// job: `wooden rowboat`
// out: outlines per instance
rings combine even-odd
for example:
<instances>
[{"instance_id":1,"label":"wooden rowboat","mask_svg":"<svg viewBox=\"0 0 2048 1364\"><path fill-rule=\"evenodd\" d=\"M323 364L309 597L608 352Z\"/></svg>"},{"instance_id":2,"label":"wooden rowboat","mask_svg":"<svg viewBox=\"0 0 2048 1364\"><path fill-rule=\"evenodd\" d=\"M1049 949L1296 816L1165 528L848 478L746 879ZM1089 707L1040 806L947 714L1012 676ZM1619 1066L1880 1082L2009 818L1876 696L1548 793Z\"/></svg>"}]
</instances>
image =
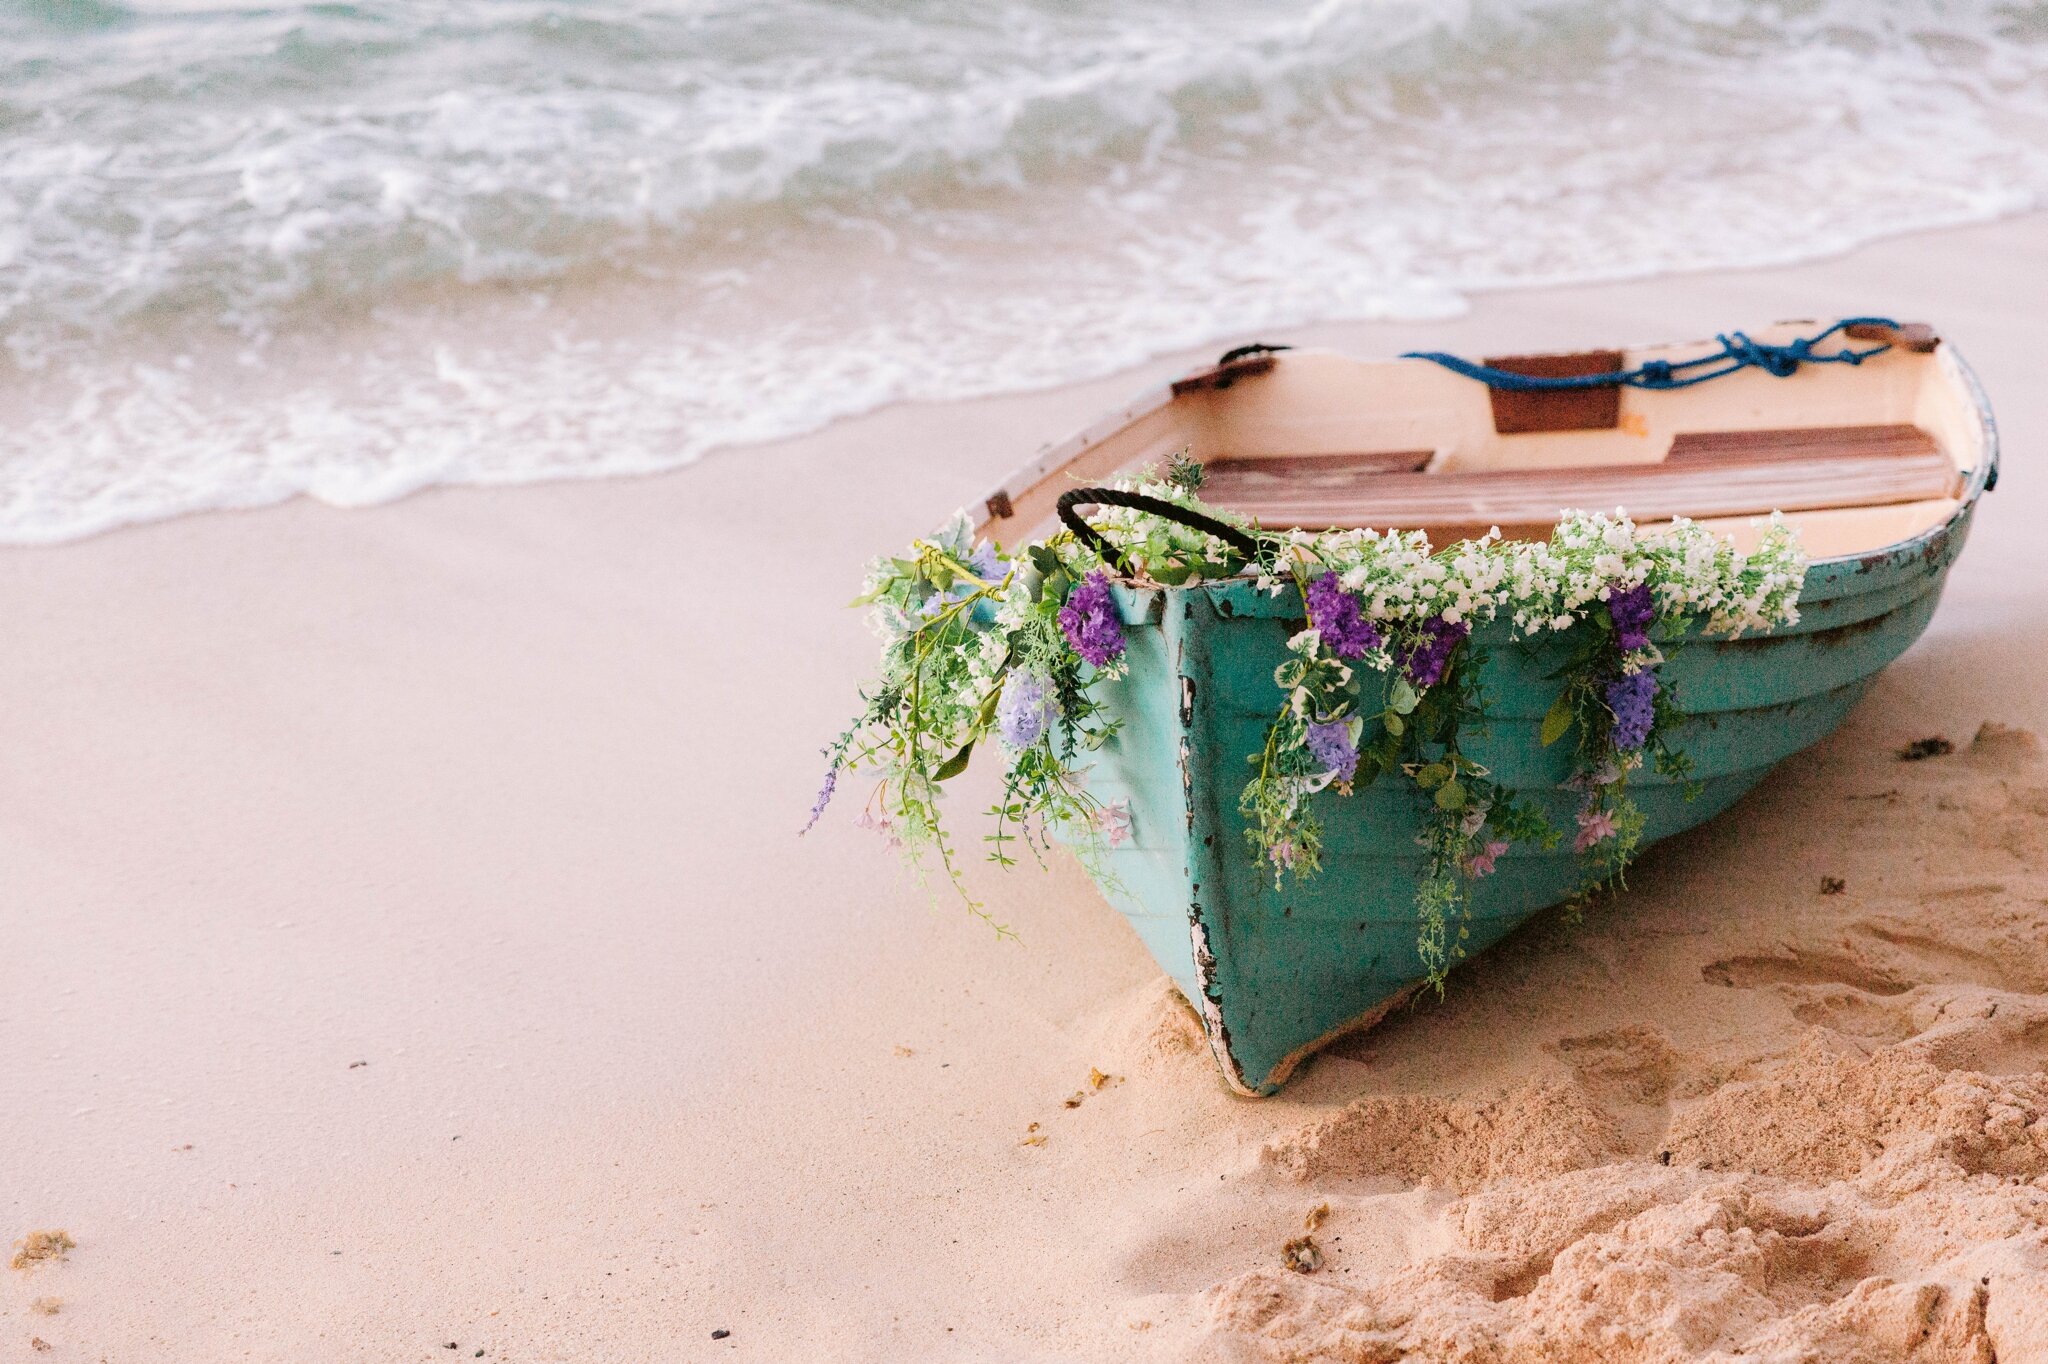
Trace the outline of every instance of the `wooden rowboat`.
<instances>
[{"instance_id":1,"label":"wooden rowboat","mask_svg":"<svg viewBox=\"0 0 2048 1364\"><path fill-rule=\"evenodd\" d=\"M1250 349L1147 395L1040 457L987 499L983 532L1013 542L1049 523L1061 493L1191 451L1207 468L1203 499L1277 527L1424 528L1438 546L1497 526L1510 537L1546 536L1563 508L1626 509L1642 526L1686 515L1744 544L1760 515L1782 510L1811 555L1796 625L1736 640L1694 639L1664 667L1688 715L1675 740L1695 762L1696 794L1645 770L1630 789L1646 817L1644 845L1711 818L1753 787L1774 765L1832 732L1870 684L1926 628L1979 496L1996 482L1996 437L1988 408L1968 368L1925 327L1866 327L1848 334L1892 345L1863 363L1806 365L1785 376L1754 367L1696 386L1661 392L1610 386L1530 393L1500 391L1420 357L1375 363L1324 351ZM1118 598L1129 636L1130 677L1108 693L1121 728L1096 759L1089 785L1102 799L1129 801L1132 837L1109 854L1097 881L1204 1019L1211 1047L1232 1088L1269 1095L1321 1043L1376 1020L1423 980L1415 904L1423 798L1408 783L1386 783L1323 808L1325 871L1279 888L1249 854L1236 796L1273 711L1273 672L1304 612L1293 592L1266 596L1244 579L1179 588L1124 584ZM1571 820L1570 754L1537 741L1567 641L1523 642L1501 619L1482 627L1491 733L1468 748L1501 782L1537 799L1561 828ZM1472 891L1469 947L1476 953L1579 887L1584 871L1570 851L1517 846ZM1522 375L1589 375L1699 359L1715 341L1579 354L1511 357L1487 363ZM1759 343L1786 346L1814 328L1794 322L1753 334Z\"/></svg>"}]
</instances>

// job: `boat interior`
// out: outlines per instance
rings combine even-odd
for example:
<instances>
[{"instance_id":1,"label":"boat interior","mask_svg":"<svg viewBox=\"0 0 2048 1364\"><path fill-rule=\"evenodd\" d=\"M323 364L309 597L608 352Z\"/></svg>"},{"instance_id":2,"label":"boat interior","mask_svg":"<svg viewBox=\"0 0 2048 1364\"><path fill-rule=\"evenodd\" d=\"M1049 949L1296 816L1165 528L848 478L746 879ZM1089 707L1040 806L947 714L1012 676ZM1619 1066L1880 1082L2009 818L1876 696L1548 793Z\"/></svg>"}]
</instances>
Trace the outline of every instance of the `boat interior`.
<instances>
[{"instance_id":1,"label":"boat interior","mask_svg":"<svg viewBox=\"0 0 2048 1364\"><path fill-rule=\"evenodd\" d=\"M1049 526L1059 494L1189 453L1206 466L1202 498L1271 527L1425 529L1439 546L1495 528L1512 539L1545 537L1564 509L1625 510L1643 526L1685 516L1750 543L1759 518L1777 510L1798 526L1814 559L1872 553L1945 523L1976 484L1971 475L1992 457L1991 433L1969 373L1928 328L1916 326L1837 337L1818 349L1892 347L1859 363L1808 364L1783 377L1752 367L1684 389L1609 387L1532 392L1498 390L1425 359L1369 361L1321 350L1254 351L1155 390L1036 459L986 499L983 532L1012 543ZM1717 351L1718 340L1625 349L1487 358L1483 363L1523 375L1614 373L1654 359L1685 361ZM1825 324L1790 322L1749 333L1757 341L1783 346Z\"/></svg>"}]
</instances>

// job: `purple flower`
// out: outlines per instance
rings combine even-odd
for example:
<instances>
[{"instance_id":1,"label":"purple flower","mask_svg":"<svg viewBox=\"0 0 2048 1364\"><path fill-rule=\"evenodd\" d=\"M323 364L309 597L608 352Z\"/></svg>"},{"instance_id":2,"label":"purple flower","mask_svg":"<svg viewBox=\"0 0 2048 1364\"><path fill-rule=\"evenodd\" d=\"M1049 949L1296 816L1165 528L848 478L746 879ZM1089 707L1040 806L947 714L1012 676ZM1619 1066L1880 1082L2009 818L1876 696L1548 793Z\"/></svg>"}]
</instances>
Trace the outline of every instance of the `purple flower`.
<instances>
[{"instance_id":1,"label":"purple flower","mask_svg":"<svg viewBox=\"0 0 2048 1364\"><path fill-rule=\"evenodd\" d=\"M1101 570L1089 574L1070 594L1058 617L1061 628L1071 647L1089 664L1100 667L1122 654L1126 646L1122 625L1116 611L1109 580Z\"/></svg>"},{"instance_id":2,"label":"purple flower","mask_svg":"<svg viewBox=\"0 0 2048 1364\"><path fill-rule=\"evenodd\" d=\"M1341 589L1337 573L1327 572L1310 582L1306 594L1306 603L1311 624L1334 655L1346 659L1358 658L1380 647L1384 639L1378 628L1364 616L1360 600L1354 595Z\"/></svg>"},{"instance_id":3,"label":"purple flower","mask_svg":"<svg viewBox=\"0 0 2048 1364\"><path fill-rule=\"evenodd\" d=\"M1052 720L1055 707L1043 680L1032 673L1015 671L1005 681L997 713L1000 734L1004 743L1015 749L1028 748L1038 740Z\"/></svg>"},{"instance_id":4,"label":"purple flower","mask_svg":"<svg viewBox=\"0 0 2048 1364\"><path fill-rule=\"evenodd\" d=\"M968 565L982 580L993 582L1003 577L1005 563L992 543L984 540L977 543L973 551L965 560Z\"/></svg>"},{"instance_id":5,"label":"purple flower","mask_svg":"<svg viewBox=\"0 0 2048 1364\"><path fill-rule=\"evenodd\" d=\"M799 837L807 833L816 825L833 796L836 789L837 774L840 768L840 761L835 758L825 777L806 824L799 832Z\"/></svg>"},{"instance_id":6,"label":"purple flower","mask_svg":"<svg viewBox=\"0 0 2048 1364\"><path fill-rule=\"evenodd\" d=\"M1312 757L1341 782L1350 782L1355 775L1359 756L1351 737L1349 722L1337 720L1328 722L1312 722L1308 725L1306 745Z\"/></svg>"},{"instance_id":7,"label":"purple flower","mask_svg":"<svg viewBox=\"0 0 2048 1364\"><path fill-rule=\"evenodd\" d=\"M1605 700L1614 717L1611 733L1612 747L1621 752L1633 752L1642 748L1647 741L1655 719L1654 701L1659 689L1655 674L1646 668L1631 674L1625 674L1608 684L1605 690Z\"/></svg>"},{"instance_id":8,"label":"purple flower","mask_svg":"<svg viewBox=\"0 0 2048 1364\"><path fill-rule=\"evenodd\" d=\"M1618 646L1626 653L1648 648L1648 629L1654 619L1655 612L1650 586L1645 582L1626 589L1611 589L1606 603L1609 616L1616 632Z\"/></svg>"},{"instance_id":9,"label":"purple flower","mask_svg":"<svg viewBox=\"0 0 2048 1364\"><path fill-rule=\"evenodd\" d=\"M1439 615L1428 618L1420 628L1420 637L1401 646L1397 652L1397 660L1408 680L1419 690L1425 690L1441 680L1453 651L1470 633L1470 625L1462 620L1452 624Z\"/></svg>"}]
</instances>

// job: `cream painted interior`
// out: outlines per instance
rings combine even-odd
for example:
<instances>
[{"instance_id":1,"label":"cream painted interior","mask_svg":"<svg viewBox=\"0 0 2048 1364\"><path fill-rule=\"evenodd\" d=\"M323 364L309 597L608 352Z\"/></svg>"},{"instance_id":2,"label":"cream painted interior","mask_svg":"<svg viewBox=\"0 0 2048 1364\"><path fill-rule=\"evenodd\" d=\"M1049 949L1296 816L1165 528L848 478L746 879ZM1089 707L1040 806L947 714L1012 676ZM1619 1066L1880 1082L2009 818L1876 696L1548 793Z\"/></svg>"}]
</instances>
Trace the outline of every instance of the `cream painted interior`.
<instances>
[{"instance_id":1,"label":"cream painted interior","mask_svg":"<svg viewBox=\"0 0 2048 1364\"><path fill-rule=\"evenodd\" d=\"M1501 435L1494 429L1486 386L1423 360L1368 361L1319 349L1283 352L1271 370L1216 390L1150 392L1067 441L1048 448L990 497L985 532L1012 543L1049 525L1059 493L1165 460L1185 448L1200 460L1338 455L1388 451L1430 451L1430 473L1653 463L1664 459L1677 434L1866 425L1916 424L1967 475L1985 458L1987 435L1972 387L1946 344L1928 355L1893 350L1857 365L1809 365L1786 379L1750 369L1691 388L1667 391L1621 390L1621 421L1616 429ZM1935 527L1954 513L1956 500L1943 499L1886 506L1798 512L1789 515L1815 558L1872 552ZM1632 367L1652 358L1688 359L1717 349L1712 340L1627 349L1625 364ZM1812 322L1792 322L1750 332L1758 339L1780 344L1818 329ZM1748 517L1704 522L1745 540L1754 534Z\"/></svg>"}]
</instances>

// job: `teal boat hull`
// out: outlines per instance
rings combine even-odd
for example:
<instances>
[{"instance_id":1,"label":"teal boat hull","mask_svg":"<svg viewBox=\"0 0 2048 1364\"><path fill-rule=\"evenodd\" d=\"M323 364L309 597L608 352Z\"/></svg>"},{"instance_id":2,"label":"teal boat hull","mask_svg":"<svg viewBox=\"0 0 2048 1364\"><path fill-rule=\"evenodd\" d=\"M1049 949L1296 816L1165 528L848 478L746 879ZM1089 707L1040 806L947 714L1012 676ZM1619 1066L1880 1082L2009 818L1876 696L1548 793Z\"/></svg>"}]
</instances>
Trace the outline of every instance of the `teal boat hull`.
<instances>
[{"instance_id":1,"label":"teal boat hull","mask_svg":"<svg viewBox=\"0 0 2048 1364\"><path fill-rule=\"evenodd\" d=\"M1324 869L1277 887L1252 855L1237 802L1279 697L1273 675L1304 612L1293 592L1269 597L1244 580L1186 588L1122 591L1131 675L1103 692L1121 726L1097 757L1089 782L1098 797L1129 802L1131 838L1089 861L1099 886L1200 1014L1217 1061L1231 1087L1247 1095L1270 1095L1321 1043L1376 1020L1424 981L1415 905L1425 800L1408 782L1382 781L1349 798L1328 791L1314 797L1325 834ZM1815 562L1807 572L1796 626L1734 640L1688 637L1661 671L1687 715L1674 743L1693 760L1696 787L1639 771L1629 789L1645 817L1644 846L1710 819L1755 786L1775 765L1833 732L1881 670L1917 640L1933 616L1949 567L1962 548L1984 474L1946 524L1878 554ZM1541 804L1555 828L1570 829L1577 806L1570 745L1538 742L1570 637L1521 642L1504 619L1478 628L1491 722L1465 749L1501 782ZM1567 842L1553 852L1519 844L1499 859L1497 873L1472 883L1466 952L1476 954L1583 886L1586 870Z\"/></svg>"}]
</instances>

